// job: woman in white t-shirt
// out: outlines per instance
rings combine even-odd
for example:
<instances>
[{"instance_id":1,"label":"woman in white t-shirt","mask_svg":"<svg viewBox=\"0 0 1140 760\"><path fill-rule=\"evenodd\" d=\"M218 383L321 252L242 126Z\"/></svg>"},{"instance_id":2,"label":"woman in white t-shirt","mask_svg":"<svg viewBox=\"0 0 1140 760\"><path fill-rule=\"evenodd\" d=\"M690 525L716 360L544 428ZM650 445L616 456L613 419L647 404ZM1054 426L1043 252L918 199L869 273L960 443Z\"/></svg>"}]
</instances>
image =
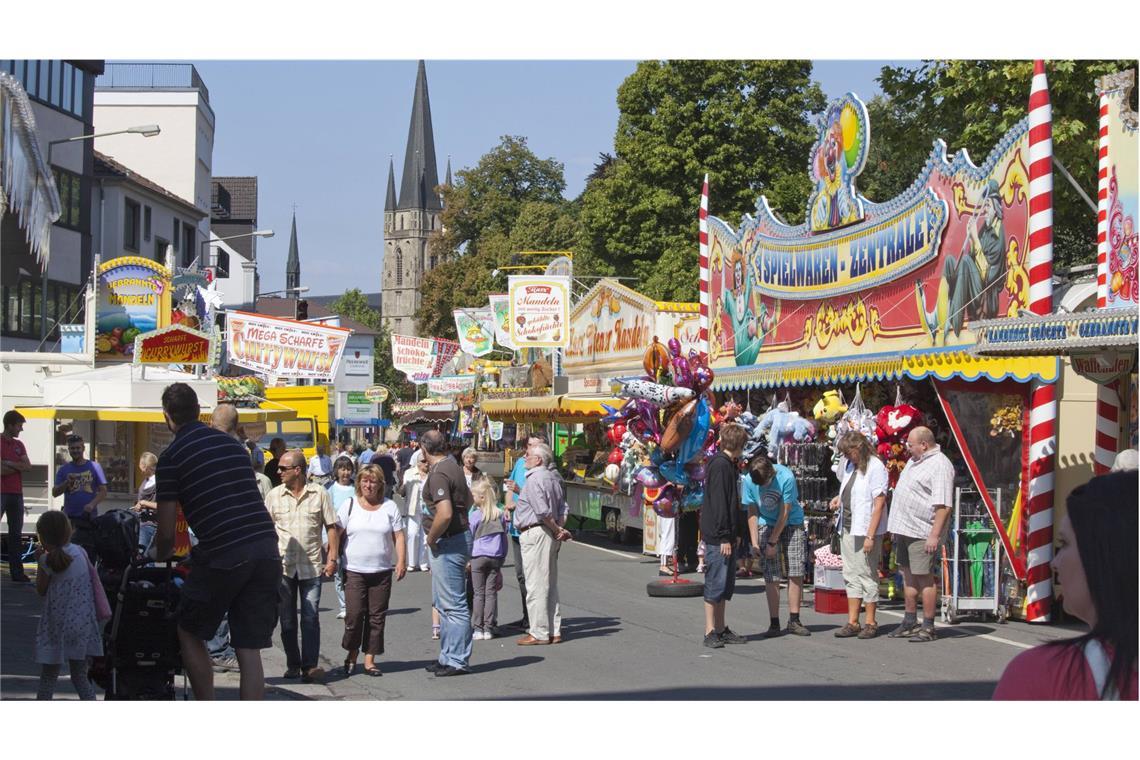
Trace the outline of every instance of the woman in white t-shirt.
<instances>
[{"instance_id":1,"label":"woman in white t-shirt","mask_svg":"<svg viewBox=\"0 0 1140 760\"><path fill-rule=\"evenodd\" d=\"M337 510L337 524L344 550L346 574L345 591L347 610L342 646L348 653L344 665L345 676L352 676L360 648L364 649L364 672L370 676L381 676L383 672L376 666L375 657L384 653L384 628L391 592L393 575L398 582L406 575L406 553L404 520L394 502L384 498L385 479L379 467L368 464L357 473L355 496L342 503Z\"/></svg>"}]
</instances>

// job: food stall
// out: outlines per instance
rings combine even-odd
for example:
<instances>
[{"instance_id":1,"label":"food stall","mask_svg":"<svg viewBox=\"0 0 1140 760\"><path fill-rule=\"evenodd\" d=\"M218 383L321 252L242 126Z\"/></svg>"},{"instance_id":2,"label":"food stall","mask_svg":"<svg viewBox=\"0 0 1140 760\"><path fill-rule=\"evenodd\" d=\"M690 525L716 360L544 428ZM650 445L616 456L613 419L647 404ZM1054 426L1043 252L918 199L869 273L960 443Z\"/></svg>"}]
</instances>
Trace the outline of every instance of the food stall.
<instances>
[{"instance_id":1,"label":"food stall","mask_svg":"<svg viewBox=\"0 0 1140 760\"><path fill-rule=\"evenodd\" d=\"M809 164L812 186L803 225L782 223L763 197L737 229L711 215L708 219L707 277L709 354L718 401L732 399L761 418L769 433L769 452L798 471L811 534L819 544L828 518L823 506L836 493L829 439L816 435L839 420L857 398L863 407L854 422L874 443L896 477L905 457L898 435L919 416L957 466L955 509L970 510L994 539L986 550L1003 558L1001 575L986 582L1014 614L1026 610L1027 581L1026 527L1030 484L1029 424L1033 392L1057 381L1059 365L1054 357L980 357L973 354L976 321L1024 312L1029 307L1029 128L1024 119L1005 134L979 167L962 152L949 157L940 143L910 188L896 198L874 203L858 194L855 182L867 159L871 130L867 110L851 93L832 103L823 114ZM1048 618L1048 603L1039 587L1030 619ZM892 575L888 551L883 579Z\"/></svg>"}]
</instances>

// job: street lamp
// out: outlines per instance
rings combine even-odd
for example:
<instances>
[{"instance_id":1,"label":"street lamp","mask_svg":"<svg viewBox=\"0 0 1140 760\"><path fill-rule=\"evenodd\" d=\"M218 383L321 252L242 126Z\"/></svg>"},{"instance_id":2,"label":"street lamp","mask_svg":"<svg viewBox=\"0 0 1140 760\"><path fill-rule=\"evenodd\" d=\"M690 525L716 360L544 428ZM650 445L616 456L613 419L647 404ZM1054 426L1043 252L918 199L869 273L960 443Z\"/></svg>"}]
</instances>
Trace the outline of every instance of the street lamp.
<instances>
[{"instance_id":1,"label":"street lamp","mask_svg":"<svg viewBox=\"0 0 1140 760\"><path fill-rule=\"evenodd\" d=\"M199 257L208 266L216 266L216 261L210 264L207 254L207 246L212 246L217 243L224 241L249 237L254 237L269 238L274 237L275 233L271 228L264 230L258 230L248 233L244 233L222 237L213 238L203 241L200 245L201 250Z\"/></svg>"},{"instance_id":2,"label":"street lamp","mask_svg":"<svg viewBox=\"0 0 1140 760\"><path fill-rule=\"evenodd\" d=\"M52 157L55 145L95 139L96 138L128 133L133 134L140 134L146 137L152 137L160 134L161 130L160 126L156 124L148 124L129 127L124 129L103 133L76 136L52 141L48 143L47 163L49 168L53 166ZM41 301L41 343L48 337L48 325L47 308L49 275L46 256L42 274Z\"/></svg>"}]
</instances>

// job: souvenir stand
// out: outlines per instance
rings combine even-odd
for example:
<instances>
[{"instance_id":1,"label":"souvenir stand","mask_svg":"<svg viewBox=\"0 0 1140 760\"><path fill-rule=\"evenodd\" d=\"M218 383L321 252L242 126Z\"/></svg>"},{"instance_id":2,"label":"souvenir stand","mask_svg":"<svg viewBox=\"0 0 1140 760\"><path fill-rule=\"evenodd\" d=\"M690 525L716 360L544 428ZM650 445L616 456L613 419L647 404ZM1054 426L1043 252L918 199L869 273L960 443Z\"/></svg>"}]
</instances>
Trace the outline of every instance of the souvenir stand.
<instances>
[{"instance_id":1,"label":"souvenir stand","mask_svg":"<svg viewBox=\"0 0 1140 760\"><path fill-rule=\"evenodd\" d=\"M911 187L898 197L876 203L859 195L855 181L867 160L871 129L866 108L850 93L824 111L808 168L813 187L801 225L784 224L763 198L736 228L714 216L708 219L707 267L702 267L702 290L708 293L709 362L719 403L732 398L755 417L753 436L797 473L813 550L824 541L831 515L824 509L839 487L832 470L834 434L850 427L869 436L895 481L905 462L905 437L917 423L929 427L956 468L956 498L970 501L992 532L991 555L1008 558L997 583L1003 602L1019 612L1024 606L1026 571L1024 540L1018 545L1029 482L1029 418L1032 389L1057 380L1057 360L1051 357L979 357L972 353L976 320L1020 313L1029 306L1029 133L1027 120L1014 125L978 167L962 152L950 156L940 140ZM886 550L881 578L890 593L894 565ZM825 594L843 594L841 582ZM945 574L957 557L944 558Z\"/></svg>"}]
</instances>

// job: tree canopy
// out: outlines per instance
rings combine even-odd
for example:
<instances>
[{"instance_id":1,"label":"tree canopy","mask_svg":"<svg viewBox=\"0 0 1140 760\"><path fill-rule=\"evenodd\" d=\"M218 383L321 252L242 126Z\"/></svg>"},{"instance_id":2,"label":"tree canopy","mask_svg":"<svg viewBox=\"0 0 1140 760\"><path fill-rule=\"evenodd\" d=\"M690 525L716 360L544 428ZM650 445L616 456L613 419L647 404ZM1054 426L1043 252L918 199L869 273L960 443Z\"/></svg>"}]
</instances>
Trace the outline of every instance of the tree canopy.
<instances>
[{"instance_id":1,"label":"tree canopy","mask_svg":"<svg viewBox=\"0 0 1140 760\"><path fill-rule=\"evenodd\" d=\"M619 117L612 160L605 154L582 195L575 271L638 276L637 289L656 299L697 300L698 212L701 180L709 173L712 213L736 223L743 213L753 211L758 196L767 195L774 209L791 222L802 220L810 187L806 171L807 154L816 137L810 114L821 111L826 101L818 85L812 81L810 61L769 61L680 60L642 62L617 90Z\"/></svg>"}]
</instances>

